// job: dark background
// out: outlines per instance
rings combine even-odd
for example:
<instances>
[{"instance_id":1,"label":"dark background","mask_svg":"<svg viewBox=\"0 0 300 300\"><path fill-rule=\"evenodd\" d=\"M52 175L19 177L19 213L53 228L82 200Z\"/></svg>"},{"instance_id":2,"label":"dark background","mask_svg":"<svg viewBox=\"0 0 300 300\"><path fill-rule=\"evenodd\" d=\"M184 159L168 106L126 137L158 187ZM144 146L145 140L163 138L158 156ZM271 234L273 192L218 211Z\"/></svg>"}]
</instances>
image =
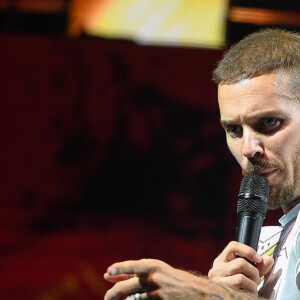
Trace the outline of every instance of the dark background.
<instances>
[{"instance_id":1,"label":"dark background","mask_svg":"<svg viewBox=\"0 0 300 300\"><path fill-rule=\"evenodd\" d=\"M146 257L162 259L177 267L207 272L214 258L230 240L234 238L236 197L241 178L239 168L226 148L223 130L220 125L215 85L211 81L211 73L223 51L138 46L128 41L114 41L84 37L76 39L59 36L46 36L35 34L4 34L0 35L1 130L0 299L64 299L101 299L109 285L102 280L102 275L110 264L116 261ZM278 218L269 216L270 222Z\"/></svg>"},{"instance_id":2,"label":"dark background","mask_svg":"<svg viewBox=\"0 0 300 300\"><path fill-rule=\"evenodd\" d=\"M224 50L189 49L170 47L139 46L129 41L100 39L85 36L84 30L78 37L67 37L68 0L56 11L21 10L20 5L26 1L4 0L0 2L0 146L1 187L0 192L0 299L13 300L86 300L103 299L104 293L111 285L103 281L103 274L112 262L149 257L163 260L176 267L207 273L214 259L235 235L237 195L242 173L225 145L225 135L219 123L217 88L211 81L212 72ZM229 1L225 49L249 33L264 27L282 27L299 31L299 1L242 1ZM231 12L238 9L243 16L243 8L256 8L249 19L235 19ZM268 213L265 224L275 224L282 211ZM270 14L275 18L250 22L259 13Z\"/></svg>"}]
</instances>

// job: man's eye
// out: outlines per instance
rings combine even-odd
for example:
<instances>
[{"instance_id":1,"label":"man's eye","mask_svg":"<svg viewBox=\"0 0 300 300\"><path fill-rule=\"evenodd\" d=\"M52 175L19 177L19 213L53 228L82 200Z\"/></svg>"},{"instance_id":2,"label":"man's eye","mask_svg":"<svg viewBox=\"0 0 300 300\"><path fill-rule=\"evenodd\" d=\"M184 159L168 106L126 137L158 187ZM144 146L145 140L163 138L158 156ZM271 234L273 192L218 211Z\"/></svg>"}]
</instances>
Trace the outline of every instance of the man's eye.
<instances>
[{"instance_id":1,"label":"man's eye","mask_svg":"<svg viewBox=\"0 0 300 300\"><path fill-rule=\"evenodd\" d=\"M271 117L267 117L269 118L265 118L263 122L263 125L268 126L272 126L276 125L276 124L278 120L277 118Z\"/></svg>"},{"instance_id":2,"label":"man's eye","mask_svg":"<svg viewBox=\"0 0 300 300\"><path fill-rule=\"evenodd\" d=\"M263 118L259 124L257 131L260 132L268 134L271 134L275 132L281 128L283 124L283 120L279 119L275 117L265 117L267 118Z\"/></svg>"},{"instance_id":3,"label":"man's eye","mask_svg":"<svg viewBox=\"0 0 300 300\"><path fill-rule=\"evenodd\" d=\"M241 131L241 127L237 125L229 125L228 127L228 131L233 133L237 133Z\"/></svg>"},{"instance_id":4,"label":"man's eye","mask_svg":"<svg viewBox=\"0 0 300 300\"><path fill-rule=\"evenodd\" d=\"M242 131L243 131L241 126L237 125L229 125L226 127L226 131L230 136L234 137L238 137L242 135Z\"/></svg>"}]
</instances>

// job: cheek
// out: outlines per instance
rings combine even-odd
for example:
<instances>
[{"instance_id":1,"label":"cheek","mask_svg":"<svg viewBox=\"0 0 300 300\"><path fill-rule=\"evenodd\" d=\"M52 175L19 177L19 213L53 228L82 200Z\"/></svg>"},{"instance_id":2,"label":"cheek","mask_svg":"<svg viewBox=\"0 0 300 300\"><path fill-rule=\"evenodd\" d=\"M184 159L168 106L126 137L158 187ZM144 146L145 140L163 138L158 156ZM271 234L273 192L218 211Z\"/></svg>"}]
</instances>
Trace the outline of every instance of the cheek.
<instances>
[{"instance_id":1,"label":"cheek","mask_svg":"<svg viewBox=\"0 0 300 300\"><path fill-rule=\"evenodd\" d=\"M243 158L242 151L240 146L239 143L235 142L234 142L229 138L227 138L227 145L230 151L235 158L239 164L241 166L242 166L242 162Z\"/></svg>"},{"instance_id":2,"label":"cheek","mask_svg":"<svg viewBox=\"0 0 300 300\"><path fill-rule=\"evenodd\" d=\"M300 141L300 134L290 131L291 132L286 132L278 135L269 143L268 144L268 149L271 153L271 155L285 163L290 163L292 159L295 149L299 149ZM299 131L300 133L300 129L299 127Z\"/></svg>"}]
</instances>

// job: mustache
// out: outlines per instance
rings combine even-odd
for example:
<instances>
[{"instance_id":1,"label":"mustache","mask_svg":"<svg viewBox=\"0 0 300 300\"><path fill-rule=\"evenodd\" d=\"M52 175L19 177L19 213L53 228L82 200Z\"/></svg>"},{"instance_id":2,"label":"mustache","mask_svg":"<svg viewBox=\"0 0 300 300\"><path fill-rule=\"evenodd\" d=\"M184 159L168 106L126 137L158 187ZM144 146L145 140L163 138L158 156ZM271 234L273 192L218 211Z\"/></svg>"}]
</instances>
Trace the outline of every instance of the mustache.
<instances>
[{"instance_id":1,"label":"mustache","mask_svg":"<svg viewBox=\"0 0 300 300\"><path fill-rule=\"evenodd\" d=\"M284 163L280 161L275 160L267 161L261 158L257 158L253 157L248 160L246 167L242 169L242 173L244 176L250 174L254 173L260 170L276 168L277 169L283 170L285 167Z\"/></svg>"}]
</instances>

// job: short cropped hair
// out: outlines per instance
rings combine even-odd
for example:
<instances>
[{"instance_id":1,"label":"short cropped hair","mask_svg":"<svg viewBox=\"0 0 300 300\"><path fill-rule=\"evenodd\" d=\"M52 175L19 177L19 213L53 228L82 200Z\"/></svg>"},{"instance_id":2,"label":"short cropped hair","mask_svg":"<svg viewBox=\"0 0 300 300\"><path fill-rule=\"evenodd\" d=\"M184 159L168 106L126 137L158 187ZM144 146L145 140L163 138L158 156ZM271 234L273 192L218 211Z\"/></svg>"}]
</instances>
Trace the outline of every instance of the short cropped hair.
<instances>
[{"instance_id":1,"label":"short cropped hair","mask_svg":"<svg viewBox=\"0 0 300 300\"><path fill-rule=\"evenodd\" d=\"M250 79L257 76L269 73L280 72L289 76L288 90L295 95L295 92L300 99L300 34L282 29L263 29L263 30L250 34L229 49L217 66L213 73L213 81L218 84L233 84L245 79Z\"/></svg>"}]
</instances>

